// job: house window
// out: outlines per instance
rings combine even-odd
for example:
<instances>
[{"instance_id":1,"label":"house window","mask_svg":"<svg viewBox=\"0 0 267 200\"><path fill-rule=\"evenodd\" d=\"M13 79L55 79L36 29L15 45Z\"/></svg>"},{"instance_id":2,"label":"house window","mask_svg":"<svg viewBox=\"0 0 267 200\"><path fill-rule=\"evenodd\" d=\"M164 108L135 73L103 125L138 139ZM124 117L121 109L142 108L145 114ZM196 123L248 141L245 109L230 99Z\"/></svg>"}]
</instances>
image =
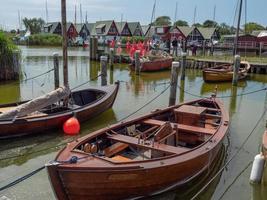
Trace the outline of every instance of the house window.
<instances>
[{"instance_id":1,"label":"house window","mask_svg":"<svg viewBox=\"0 0 267 200\"><path fill-rule=\"evenodd\" d=\"M157 28L156 29L156 33L159 34L164 34L164 28L163 27L159 27Z\"/></svg>"},{"instance_id":2,"label":"house window","mask_svg":"<svg viewBox=\"0 0 267 200\"><path fill-rule=\"evenodd\" d=\"M117 31L117 30L115 26L113 25L112 25L109 31L109 33L115 33L116 35Z\"/></svg>"},{"instance_id":3,"label":"house window","mask_svg":"<svg viewBox=\"0 0 267 200\"><path fill-rule=\"evenodd\" d=\"M105 28L97 28L96 30L97 34L103 34L105 32Z\"/></svg>"},{"instance_id":4,"label":"house window","mask_svg":"<svg viewBox=\"0 0 267 200\"><path fill-rule=\"evenodd\" d=\"M128 28L124 28L122 32L122 35L129 35L130 33Z\"/></svg>"}]
</instances>

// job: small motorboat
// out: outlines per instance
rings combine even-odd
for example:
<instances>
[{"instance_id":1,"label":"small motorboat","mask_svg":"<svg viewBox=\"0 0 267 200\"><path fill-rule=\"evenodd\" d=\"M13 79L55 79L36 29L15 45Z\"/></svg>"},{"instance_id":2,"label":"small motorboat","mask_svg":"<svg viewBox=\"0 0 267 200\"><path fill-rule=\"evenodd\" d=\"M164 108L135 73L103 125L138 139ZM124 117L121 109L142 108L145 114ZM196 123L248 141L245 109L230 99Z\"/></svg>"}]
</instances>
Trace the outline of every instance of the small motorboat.
<instances>
[{"instance_id":1,"label":"small motorboat","mask_svg":"<svg viewBox=\"0 0 267 200\"><path fill-rule=\"evenodd\" d=\"M218 155L222 146L223 140L227 133L229 128L229 116L222 102L214 97L187 102L161 110L157 110L141 117L109 126L69 143L66 147L59 152L55 159L46 165L50 179L51 184L54 190L56 197L61 200L66 199L106 199L110 200L127 199L134 199L151 196L170 190L188 183L200 175L212 165Z\"/></svg>"},{"instance_id":2,"label":"small motorboat","mask_svg":"<svg viewBox=\"0 0 267 200\"><path fill-rule=\"evenodd\" d=\"M111 108L116 98L119 87L119 83L109 86L91 88L83 90L75 91L71 92L69 96L69 102L67 106L62 99L62 97L47 106L42 108L35 111L27 111L32 108L30 106L38 104L33 100L2 105L0 105L0 139L4 139L9 138L39 133L47 131L52 129L61 128L64 122L70 118L74 116L81 122L88 120ZM48 100L45 95L45 98L41 99L41 105L44 105ZM19 110L21 113L21 109L26 111L19 115ZM21 108L26 104L30 104L25 108ZM11 117L8 113L15 114Z\"/></svg>"},{"instance_id":3,"label":"small motorboat","mask_svg":"<svg viewBox=\"0 0 267 200\"><path fill-rule=\"evenodd\" d=\"M203 78L205 82L223 82L232 81L233 77L233 65L231 64L222 64L211 68L207 68L203 69ZM249 70L250 70L250 64L247 62L241 62L238 74L238 79L241 80L246 78Z\"/></svg>"}]
</instances>

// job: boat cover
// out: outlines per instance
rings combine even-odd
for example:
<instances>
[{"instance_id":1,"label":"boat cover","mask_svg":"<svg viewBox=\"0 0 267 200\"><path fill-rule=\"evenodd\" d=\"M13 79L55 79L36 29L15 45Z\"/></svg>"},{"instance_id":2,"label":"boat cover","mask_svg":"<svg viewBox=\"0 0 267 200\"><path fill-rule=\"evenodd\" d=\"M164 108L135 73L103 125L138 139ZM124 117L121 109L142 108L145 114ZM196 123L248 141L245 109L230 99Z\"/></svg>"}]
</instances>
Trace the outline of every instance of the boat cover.
<instances>
[{"instance_id":1,"label":"boat cover","mask_svg":"<svg viewBox=\"0 0 267 200\"><path fill-rule=\"evenodd\" d=\"M39 111L44 108L60 101L61 100L68 98L70 94L70 89L67 87L61 87L53 91L42 96L27 102L18 106L13 109L0 114L0 120L14 119L18 117L22 117L30 114L34 112Z\"/></svg>"}]
</instances>

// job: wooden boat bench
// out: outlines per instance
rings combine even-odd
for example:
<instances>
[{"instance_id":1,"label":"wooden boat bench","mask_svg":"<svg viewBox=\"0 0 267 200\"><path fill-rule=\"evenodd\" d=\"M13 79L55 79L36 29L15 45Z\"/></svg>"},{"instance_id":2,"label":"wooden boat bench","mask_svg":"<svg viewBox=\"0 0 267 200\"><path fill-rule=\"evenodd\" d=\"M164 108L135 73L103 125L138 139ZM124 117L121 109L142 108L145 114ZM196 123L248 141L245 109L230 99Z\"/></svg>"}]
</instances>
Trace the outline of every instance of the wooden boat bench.
<instances>
[{"instance_id":1,"label":"wooden boat bench","mask_svg":"<svg viewBox=\"0 0 267 200\"><path fill-rule=\"evenodd\" d=\"M173 127L175 124L178 125L178 131L182 131L186 132L197 133L208 135L212 135L217 131L213 129L209 129L195 126L186 125L182 124L171 123ZM164 121L152 119L148 119L141 122L146 124L153 125L161 126L165 124L166 122Z\"/></svg>"},{"instance_id":2,"label":"wooden boat bench","mask_svg":"<svg viewBox=\"0 0 267 200\"><path fill-rule=\"evenodd\" d=\"M157 143L159 142L154 142L154 145L150 143L149 144L145 144L141 143L139 139L137 138L127 136L119 134L112 134L114 135L109 135L108 138L115 141L131 145L136 145L134 146L142 147L148 149L159 151L171 154L180 154L190 150L191 149L180 147L176 147L163 144Z\"/></svg>"}]
</instances>

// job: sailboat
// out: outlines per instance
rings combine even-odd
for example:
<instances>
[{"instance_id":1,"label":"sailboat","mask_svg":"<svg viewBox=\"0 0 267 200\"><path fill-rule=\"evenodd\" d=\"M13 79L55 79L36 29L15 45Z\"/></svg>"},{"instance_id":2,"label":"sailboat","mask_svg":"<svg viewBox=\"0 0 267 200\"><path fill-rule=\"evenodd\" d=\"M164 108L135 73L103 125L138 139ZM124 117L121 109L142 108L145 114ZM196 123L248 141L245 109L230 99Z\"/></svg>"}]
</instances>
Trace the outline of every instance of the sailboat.
<instances>
[{"instance_id":1,"label":"sailboat","mask_svg":"<svg viewBox=\"0 0 267 200\"><path fill-rule=\"evenodd\" d=\"M205 68L203 71L203 78L205 82L223 82L232 81L233 77L233 64L221 64L223 65L218 65L214 67L209 68ZM250 64L247 62L241 62L240 67L238 73L238 80L241 80L246 78L249 70L250 70ZM242 4L243 0L240 1L239 14L238 23L237 28L234 46L234 52L233 50L234 55L236 55L238 46L238 41L240 25L240 22L242 10Z\"/></svg>"},{"instance_id":2,"label":"sailboat","mask_svg":"<svg viewBox=\"0 0 267 200\"><path fill-rule=\"evenodd\" d=\"M110 86L90 88L84 90L70 91L68 81L67 45L66 22L66 13L62 15L63 39L63 56L64 86L57 89L41 97L28 101L12 103L10 104L0 105L0 139L9 138L27 135L42 133L52 129L61 128L65 121L74 116L81 122L88 120L111 108L116 98L118 92L119 86L118 82Z\"/></svg>"}]
</instances>

